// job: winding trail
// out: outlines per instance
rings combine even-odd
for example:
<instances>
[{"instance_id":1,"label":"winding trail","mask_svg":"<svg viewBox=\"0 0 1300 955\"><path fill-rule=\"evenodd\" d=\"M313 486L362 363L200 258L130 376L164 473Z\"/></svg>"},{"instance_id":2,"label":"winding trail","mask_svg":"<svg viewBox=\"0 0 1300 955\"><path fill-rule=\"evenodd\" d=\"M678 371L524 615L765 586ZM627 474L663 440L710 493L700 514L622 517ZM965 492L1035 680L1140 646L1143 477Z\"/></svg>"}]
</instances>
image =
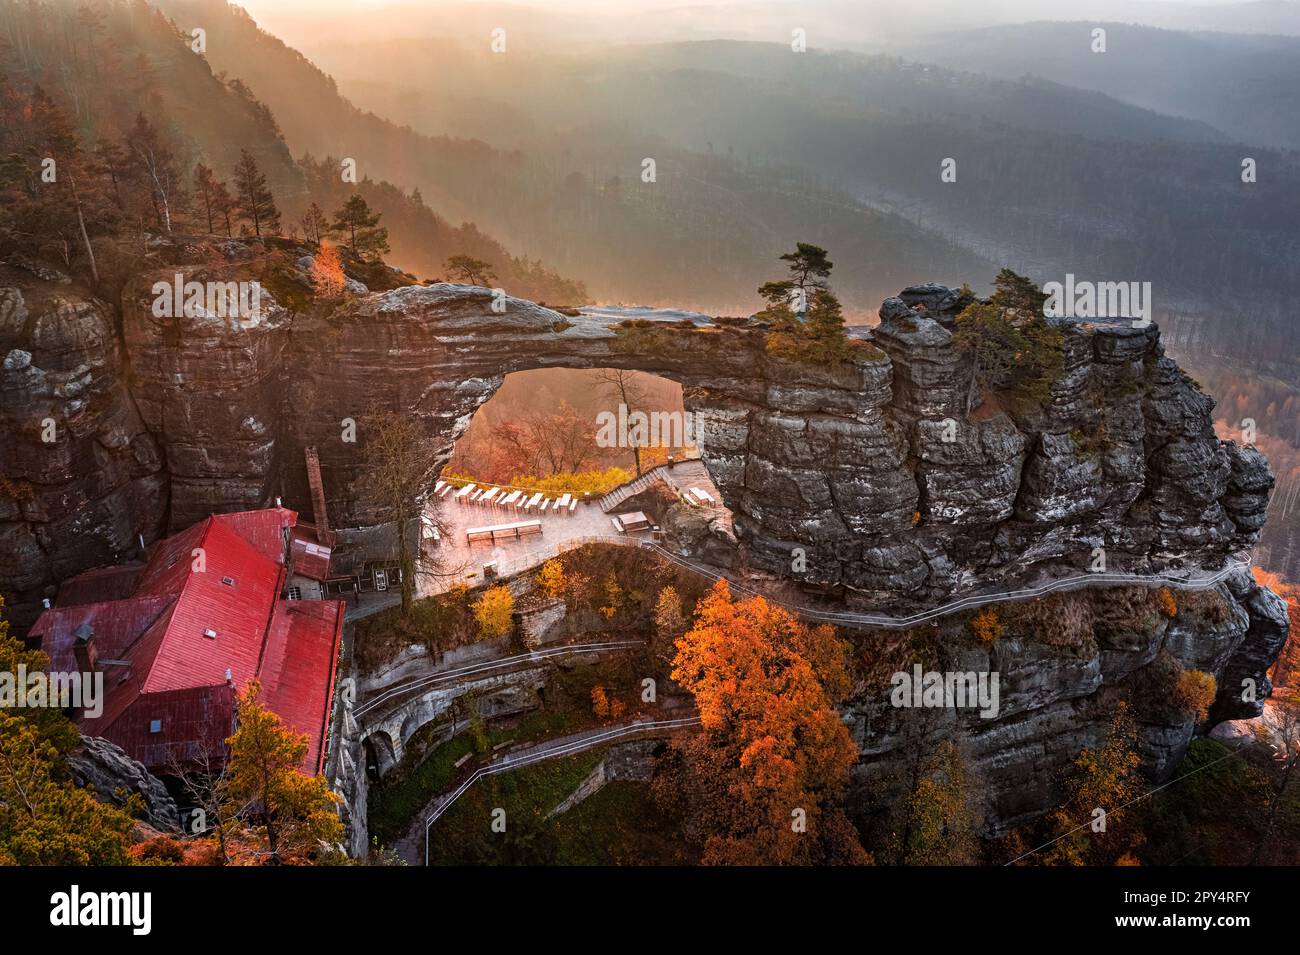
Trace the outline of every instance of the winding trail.
<instances>
[{"instance_id":1,"label":"winding trail","mask_svg":"<svg viewBox=\"0 0 1300 955\"><path fill-rule=\"evenodd\" d=\"M354 718L360 720L380 707L413 692L433 689L444 683L452 683L472 677L492 674L576 654L606 652L644 646L644 640L621 640L579 644L564 644L512 656L465 665L406 680L383 688L381 692L358 703L352 711Z\"/></svg>"},{"instance_id":2,"label":"winding trail","mask_svg":"<svg viewBox=\"0 0 1300 955\"><path fill-rule=\"evenodd\" d=\"M418 860L421 835L424 843L424 864L428 865L429 828L480 778L514 770L546 760L572 755L620 740L635 737L664 735L698 726L700 722L699 716L681 718L629 723L621 726L599 728L524 747L476 769L454 789L437 796L426 806L421 825L413 826L397 846L400 855L409 862Z\"/></svg>"},{"instance_id":3,"label":"winding trail","mask_svg":"<svg viewBox=\"0 0 1300 955\"><path fill-rule=\"evenodd\" d=\"M1235 574L1250 571L1250 559L1231 559L1218 571L1182 570L1149 574L1098 572L1049 579L1009 591L973 594L909 615L897 616L874 613L839 612L793 605L767 597L761 590L733 581L718 569L689 560L649 540L624 538L617 543L642 547L679 567L713 580L727 579L733 590L748 596L762 596L800 618L846 626L905 629L948 615L996 603L1031 599L1057 592L1116 585L1167 586L1186 591L1207 590ZM421 836L424 844L424 865L428 865L429 829L478 779L547 760L582 752L617 740L640 735L666 734L700 725L698 716L634 723L580 733L522 748L476 769L454 789L437 796L427 804L420 823L413 825L396 847L405 859L418 862ZM449 670L389 687L357 708L358 717L403 694L470 676L541 661L573 653L606 651L639 645L641 641L610 641L603 643L561 646Z\"/></svg>"},{"instance_id":4,"label":"winding trail","mask_svg":"<svg viewBox=\"0 0 1300 955\"><path fill-rule=\"evenodd\" d=\"M885 629L906 629L942 616L991 604L1036 598L1055 592L1075 590L1096 586L1111 586L1127 584L1150 587L1167 586L1189 591L1205 590L1217 585L1232 575L1252 568L1249 560L1229 560L1225 567L1217 571L1179 571L1151 574L1134 574L1115 572L1097 572L1052 579L1005 592L972 594L927 610L904 616L831 611L793 605L768 597L761 590L736 582L717 569L688 560L652 542L643 541L641 546L658 554L675 565L714 580L726 579L733 590L749 596L760 596L801 618L840 625L874 627Z\"/></svg>"}]
</instances>

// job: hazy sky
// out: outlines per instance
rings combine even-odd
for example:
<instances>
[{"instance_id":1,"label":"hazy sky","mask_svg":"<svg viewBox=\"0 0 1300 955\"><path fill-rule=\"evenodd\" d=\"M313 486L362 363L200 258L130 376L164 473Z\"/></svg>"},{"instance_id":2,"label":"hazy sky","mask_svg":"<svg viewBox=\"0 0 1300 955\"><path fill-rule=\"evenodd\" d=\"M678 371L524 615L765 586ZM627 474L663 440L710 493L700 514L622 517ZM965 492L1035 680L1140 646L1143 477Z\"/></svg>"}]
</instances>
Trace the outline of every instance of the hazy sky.
<instances>
[{"instance_id":1,"label":"hazy sky","mask_svg":"<svg viewBox=\"0 0 1300 955\"><path fill-rule=\"evenodd\" d=\"M390 36L474 36L499 25L559 46L612 42L649 42L727 38L787 42L792 27L806 28L809 45L816 48L887 48L892 40L918 35L1038 20L1121 21L1167 28L1300 34L1300 0L512 0L238 0L265 28L308 53L325 45Z\"/></svg>"}]
</instances>

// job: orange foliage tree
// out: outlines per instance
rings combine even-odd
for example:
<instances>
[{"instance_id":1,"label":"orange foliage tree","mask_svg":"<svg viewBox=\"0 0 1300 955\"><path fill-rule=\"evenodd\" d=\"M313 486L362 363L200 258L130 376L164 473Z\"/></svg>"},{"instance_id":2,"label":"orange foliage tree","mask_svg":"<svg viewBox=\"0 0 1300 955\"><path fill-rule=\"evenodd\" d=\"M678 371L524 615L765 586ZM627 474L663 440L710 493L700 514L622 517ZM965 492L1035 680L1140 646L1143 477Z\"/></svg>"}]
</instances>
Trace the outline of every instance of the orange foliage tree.
<instances>
[{"instance_id":1,"label":"orange foliage tree","mask_svg":"<svg viewBox=\"0 0 1300 955\"><path fill-rule=\"evenodd\" d=\"M1135 827L1123 825L1122 810L1141 793L1140 757L1137 751L1137 726L1127 703L1120 702L1113 713L1106 739L1100 747L1083 749L1074 761L1070 799L1051 816L1051 828L1062 834L1045 854L1044 861L1052 865L1092 865L1131 864L1133 851L1141 842L1141 833Z\"/></svg>"},{"instance_id":2,"label":"orange foliage tree","mask_svg":"<svg viewBox=\"0 0 1300 955\"><path fill-rule=\"evenodd\" d=\"M849 770L859 755L834 705L850 691L847 648L830 626L810 628L761 597L733 601L727 581L719 581L697 607L694 625L678 642L671 676L692 694L702 722L702 732L678 746L683 809L704 839L703 862L710 864L809 864L869 861L855 830L839 807Z\"/></svg>"},{"instance_id":3,"label":"orange foliage tree","mask_svg":"<svg viewBox=\"0 0 1300 955\"><path fill-rule=\"evenodd\" d=\"M343 839L343 827L337 812L341 799L330 790L323 777L307 775L300 770L308 748L307 736L285 726L278 715L265 708L259 701L260 683L254 679L246 687L237 700L237 730L227 741L231 751L223 794L227 801L226 818L246 820L262 830L266 842L252 850L252 860L274 864L309 862L328 854L328 847Z\"/></svg>"},{"instance_id":4,"label":"orange foliage tree","mask_svg":"<svg viewBox=\"0 0 1300 955\"><path fill-rule=\"evenodd\" d=\"M322 239L319 250L313 259L311 270L311 278L314 292L317 297L328 300L342 297L346 287L346 276L337 250L334 245L327 240Z\"/></svg>"}]
</instances>

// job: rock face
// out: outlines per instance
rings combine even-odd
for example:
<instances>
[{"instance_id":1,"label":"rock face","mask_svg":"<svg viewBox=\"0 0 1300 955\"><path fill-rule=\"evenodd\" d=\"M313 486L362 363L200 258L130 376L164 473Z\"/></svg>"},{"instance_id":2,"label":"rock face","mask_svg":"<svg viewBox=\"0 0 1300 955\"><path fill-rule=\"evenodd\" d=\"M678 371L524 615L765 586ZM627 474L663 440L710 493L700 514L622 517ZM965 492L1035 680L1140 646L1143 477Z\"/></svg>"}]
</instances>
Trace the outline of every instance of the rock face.
<instances>
[{"instance_id":1,"label":"rock face","mask_svg":"<svg viewBox=\"0 0 1300 955\"><path fill-rule=\"evenodd\" d=\"M111 307L60 284L41 283L28 274L0 266L0 583L7 601L6 615L20 630L36 618L42 597L52 595L58 582L86 568L137 555L140 535L150 542L163 528L168 504L169 481L160 445L143 421L126 386L125 362Z\"/></svg>"},{"instance_id":2,"label":"rock face","mask_svg":"<svg viewBox=\"0 0 1300 955\"><path fill-rule=\"evenodd\" d=\"M142 799L144 819L156 829L166 832L179 832L181 825L177 805L161 781L149 773L142 764L132 759L116 744L100 737L84 737L80 746L69 754L68 760L75 782L80 786L92 786L101 798L119 803L126 801L121 796L139 795Z\"/></svg>"},{"instance_id":3,"label":"rock face","mask_svg":"<svg viewBox=\"0 0 1300 955\"><path fill-rule=\"evenodd\" d=\"M967 415L970 372L939 309L956 295L931 286L886 304L887 320L874 330L857 329L854 357L836 369L791 364L764 354L761 329L644 321L613 328L600 318L569 316L469 286L407 287L364 296L325 316L289 320L274 303L261 323L234 329L210 319L154 320L146 307L151 275L127 290L124 325L142 417L165 446L170 475L172 529L212 511L255 505L280 490L291 506L308 506L301 449L318 448L332 520L340 526L372 518L351 488L364 460L364 428L351 440L349 426L377 407L402 409L420 420L446 456L473 413L512 371L543 367L632 367L682 382L688 410L697 415L704 457L755 566L788 575L797 548L810 580L841 585L864 604L922 605L1046 562L1084 569L1095 547L1104 547L1111 565L1143 570L1184 560L1212 566L1255 540L1272 480L1262 456L1215 437L1209 399L1163 354L1155 326L1075 325L1064 328L1066 365L1046 404L1020 413L986 405Z\"/></svg>"},{"instance_id":4,"label":"rock face","mask_svg":"<svg viewBox=\"0 0 1300 955\"><path fill-rule=\"evenodd\" d=\"M990 648L972 640L959 621L944 622L927 635L934 655L923 655L926 670L999 674L998 712L988 719L972 708L901 709L891 704L889 687L860 691L844 706L845 720L863 756L853 772L857 810L866 817L883 812L893 798L900 766L946 737L960 741L975 777L986 834L998 835L1058 804L1073 760L1083 748L1104 745L1117 702L1127 701L1138 729L1138 748L1145 773L1156 783L1168 780L1182 759L1197 727L1194 715L1180 707L1174 688L1179 672L1195 669L1216 676L1219 692L1206 727L1221 720L1261 714L1261 702L1242 703L1242 679L1266 686L1265 661L1285 637L1285 609L1273 593L1258 587L1244 570L1207 592L1177 594L1178 612L1171 618L1152 610L1153 598L1139 589L1092 590L1065 595L1045 610L1053 624L1083 613L1091 624L1065 642L1045 642L1051 633L1013 623L1012 604L999 609L1006 618L1006 633ZM899 672L909 672L914 660L900 660Z\"/></svg>"}]
</instances>

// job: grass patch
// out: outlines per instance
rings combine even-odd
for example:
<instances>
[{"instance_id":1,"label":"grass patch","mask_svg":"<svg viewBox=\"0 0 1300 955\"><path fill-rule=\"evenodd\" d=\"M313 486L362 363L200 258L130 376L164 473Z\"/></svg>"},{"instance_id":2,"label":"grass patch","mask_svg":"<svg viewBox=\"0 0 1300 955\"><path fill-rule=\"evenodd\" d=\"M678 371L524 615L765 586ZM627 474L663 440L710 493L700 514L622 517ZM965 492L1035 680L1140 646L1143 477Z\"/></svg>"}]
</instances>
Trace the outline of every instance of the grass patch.
<instances>
[{"instance_id":1,"label":"grass patch","mask_svg":"<svg viewBox=\"0 0 1300 955\"><path fill-rule=\"evenodd\" d=\"M450 788L461 775L480 763L472 760L459 770L454 766L458 760L477 748L473 732L464 731L427 753L429 742L445 724L432 722L419 729L407 743L407 758L382 781L371 788L368 801L368 820L370 835L384 845L403 834L417 814L434 795ZM582 724L581 713L570 707L539 711L486 730L486 744L478 759L483 759L493 746L506 741L526 742L574 732Z\"/></svg>"},{"instance_id":2,"label":"grass patch","mask_svg":"<svg viewBox=\"0 0 1300 955\"><path fill-rule=\"evenodd\" d=\"M456 802L432 827L430 833L430 862L435 865L522 865L551 863L556 857L555 824L545 819L546 815L576 789L602 759L602 750L594 750L481 779ZM493 832L493 811L504 809L505 832Z\"/></svg>"},{"instance_id":3,"label":"grass patch","mask_svg":"<svg viewBox=\"0 0 1300 955\"><path fill-rule=\"evenodd\" d=\"M698 861L698 853L681 840L680 821L669 817L655 802L649 784L617 779L554 821L555 864L570 865L692 865Z\"/></svg>"}]
</instances>

